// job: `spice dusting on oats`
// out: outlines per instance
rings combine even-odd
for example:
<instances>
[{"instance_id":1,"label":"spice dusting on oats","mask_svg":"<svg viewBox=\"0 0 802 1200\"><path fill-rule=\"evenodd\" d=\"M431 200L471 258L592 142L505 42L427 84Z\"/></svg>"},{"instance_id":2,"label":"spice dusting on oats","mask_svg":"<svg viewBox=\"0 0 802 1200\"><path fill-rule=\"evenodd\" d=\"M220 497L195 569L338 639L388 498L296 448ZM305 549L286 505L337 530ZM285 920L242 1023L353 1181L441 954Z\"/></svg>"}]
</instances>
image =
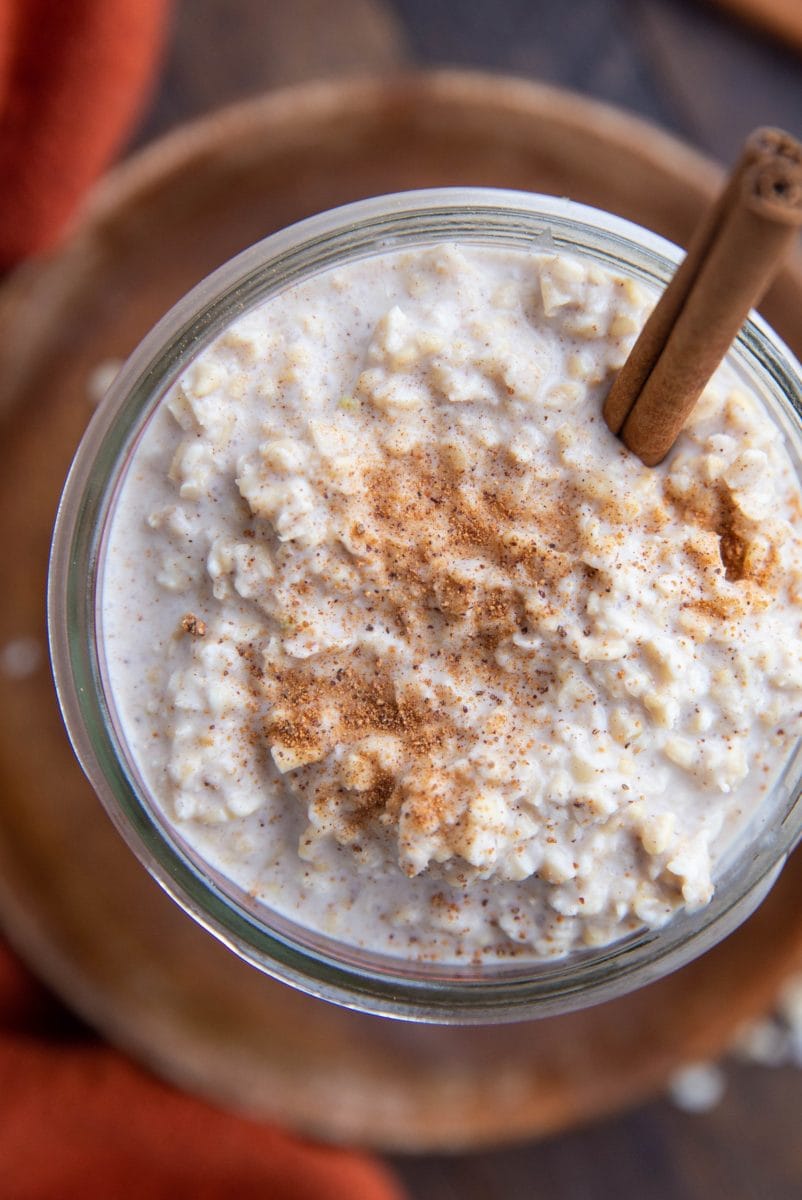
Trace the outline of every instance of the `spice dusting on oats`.
<instances>
[{"instance_id":1,"label":"spice dusting on oats","mask_svg":"<svg viewBox=\"0 0 802 1200\"><path fill-rule=\"evenodd\" d=\"M135 755L168 817L197 854L265 904L324 934L386 953L440 962L549 958L608 943L710 900L721 860L744 833L799 736L802 707L802 499L780 431L727 367L717 373L665 464L647 469L611 436L599 412L612 373L620 367L652 303L639 284L569 255L444 245L397 252L320 273L240 318L183 373L146 433L114 518L104 586L104 634L112 679Z\"/></svg>"},{"instance_id":2,"label":"spice dusting on oats","mask_svg":"<svg viewBox=\"0 0 802 1200\"><path fill-rule=\"evenodd\" d=\"M181 619L181 629L186 633L194 637L203 637L206 633L206 625L204 621L200 619L192 613L188 613Z\"/></svg>"}]
</instances>

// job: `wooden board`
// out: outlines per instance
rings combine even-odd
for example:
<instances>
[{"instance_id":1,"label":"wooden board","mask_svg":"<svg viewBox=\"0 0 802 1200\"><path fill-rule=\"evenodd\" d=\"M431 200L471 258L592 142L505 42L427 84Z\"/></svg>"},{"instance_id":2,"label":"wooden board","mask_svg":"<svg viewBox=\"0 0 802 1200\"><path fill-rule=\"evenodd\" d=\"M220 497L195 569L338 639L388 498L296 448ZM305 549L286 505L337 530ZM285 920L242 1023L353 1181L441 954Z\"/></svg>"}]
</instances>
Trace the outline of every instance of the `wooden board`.
<instances>
[{"instance_id":1,"label":"wooden board","mask_svg":"<svg viewBox=\"0 0 802 1200\"><path fill-rule=\"evenodd\" d=\"M659 1088L678 1063L719 1053L741 1021L766 1009L784 975L802 965L802 863L791 863L757 915L726 943L672 977L621 1000L568 1016L518 1026L467 1030L420 1027L356 1015L297 994L246 966L192 923L147 876L118 838L71 757L44 660L18 680L0 672L0 918L11 941L63 998L107 1037L166 1078L233 1108L272 1117L327 1138L389 1148L417 1150L493 1145L561 1128L633 1102ZM299 217L365 195L418 186L484 184L554 192L607 207L682 242L717 183L717 169L677 142L642 123L571 95L529 83L443 72L395 80L304 86L237 107L172 135L116 171L97 192L64 248L49 261L28 265L0 292L0 533L0 648L19 638L44 646L43 592L49 534L63 475L90 412L86 382L99 361L126 354L159 315L204 274L250 242ZM802 348L802 281L789 270L764 308L796 349Z\"/></svg>"}]
</instances>

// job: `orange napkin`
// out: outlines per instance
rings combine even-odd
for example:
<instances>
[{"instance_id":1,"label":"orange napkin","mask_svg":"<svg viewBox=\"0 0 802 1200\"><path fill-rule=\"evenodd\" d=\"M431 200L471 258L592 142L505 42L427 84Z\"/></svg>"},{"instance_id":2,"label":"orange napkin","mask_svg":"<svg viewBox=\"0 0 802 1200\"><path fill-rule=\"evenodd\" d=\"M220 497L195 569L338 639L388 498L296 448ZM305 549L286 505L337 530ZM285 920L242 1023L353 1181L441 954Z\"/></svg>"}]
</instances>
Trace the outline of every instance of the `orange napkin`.
<instances>
[{"instance_id":1,"label":"orange napkin","mask_svg":"<svg viewBox=\"0 0 802 1200\"><path fill-rule=\"evenodd\" d=\"M270 1126L223 1113L158 1082L83 1030L0 946L0 1194L7 1200L192 1200L396 1200L403 1195L387 1171L368 1156L312 1144Z\"/></svg>"},{"instance_id":2,"label":"orange napkin","mask_svg":"<svg viewBox=\"0 0 802 1200\"><path fill-rule=\"evenodd\" d=\"M152 80L166 24L167 0L0 0L0 270L53 244L87 188L110 161L134 121Z\"/></svg>"}]
</instances>

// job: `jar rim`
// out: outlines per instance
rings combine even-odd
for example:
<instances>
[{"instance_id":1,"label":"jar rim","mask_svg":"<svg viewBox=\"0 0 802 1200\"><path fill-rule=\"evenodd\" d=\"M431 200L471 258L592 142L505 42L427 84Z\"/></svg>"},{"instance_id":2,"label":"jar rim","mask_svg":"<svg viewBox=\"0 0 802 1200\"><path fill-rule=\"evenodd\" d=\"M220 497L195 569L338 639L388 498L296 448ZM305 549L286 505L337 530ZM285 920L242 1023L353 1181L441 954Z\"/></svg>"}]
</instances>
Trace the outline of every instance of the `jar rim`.
<instances>
[{"instance_id":1,"label":"jar rim","mask_svg":"<svg viewBox=\"0 0 802 1200\"><path fill-rule=\"evenodd\" d=\"M80 764L126 842L157 882L202 926L257 968L308 993L361 1011L433 1023L462 1024L519 1020L564 1012L619 995L674 970L730 933L762 900L802 830L802 746L794 748L778 786L787 791L776 818L743 852L732 882L723 876L709 905L693 914L680 909L662 929L646 929L601 949L545 961L529 960L508 968L431 968L360 951L332 939L311 937L280 917L270 926L180 848L180 840L158 821L112 717L113 703L106 691L97 636L97 615L104 534L134 445L169 386L206 345L233 320L293 284L331 266L404 247L450 241L563 248L635 274L657 286L668 280L683 252L663 238L620 217L563 198L491 188L443 188L374 197L322 213L278 231L242 252L198 284L160 320L129 358L96 411L73 461L60 502L53 537L48 588L48 628L55 684L67 730ZM790 351L755 313L738 336L733 355L743 371L761 384L787 439L802 444L802 371Z\"/></svg>"}]
</instances>

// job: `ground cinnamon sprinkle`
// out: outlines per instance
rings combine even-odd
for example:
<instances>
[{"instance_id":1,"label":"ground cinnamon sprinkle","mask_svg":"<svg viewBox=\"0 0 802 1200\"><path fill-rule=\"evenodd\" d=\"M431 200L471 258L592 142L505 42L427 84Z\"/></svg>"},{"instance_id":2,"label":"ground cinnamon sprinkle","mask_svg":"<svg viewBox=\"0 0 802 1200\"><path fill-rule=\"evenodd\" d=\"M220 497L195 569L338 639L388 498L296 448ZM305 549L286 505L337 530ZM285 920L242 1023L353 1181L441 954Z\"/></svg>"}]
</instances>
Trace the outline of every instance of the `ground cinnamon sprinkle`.
<instances>
[{"instance_id":1,"label":"ground cinnamon sprinkle","mask_svg":"<svg viewBox=\"0 0 802 1200\"><path fill-rule=\"evenodd\" d=\"M399 737L408 753L425 753L457 731L447 714L410 688L397 690L391 671L384 665L377 666L372 676L364 675L343 655L329 655L323 663L318 662L314 668L297 667L273 670L265 681L267 695L275 698L275 706L268 722L267 732L270 740L303 752L315 751L339 742L350 743L373 734L387 734Z\"/></svg>"},{"instance_id":2,"label":"ground cinnamon sprinkle","mask_svg":"<svg viewBox=\"0 0 802 1200\"><path fill-rule=\"evenodd\" d=\"M427 587L427 574L439 579L451 561L471 551L509 572L516 572L522 582L559 578L572 568L577 539L577 504L569 487L525 473L490 451L485 462L476 462L474 472L457 471L442 454L411 456L406 461L383 464L367 472L365 487L370 524L364 532L373 536L380 555L384 558L389 576ZM473 479L493 479L492 486L474 484Z\"/></svg>"},{"instance_id":3,"label":"ground cinnamon sprinkle","mask_svg":"<svg viewBox=\"0 0 802 1200\"><path fill-rule=\"evenodd\" d=\"M203 637L206 633L206 625L204 621L199 618L193 613L188 613L183 618L181 622L181 629L186 633L194 637Z\"/></svg>"},{"instance_id":4,"label":"ground cinnamon sprinkle","mask_svg":"<svg viewBox=\"0 0 802 1200\"><path fill-rule=\"evenodd\" d=\"M361 510L349 496L350 543L359 557L362 576L375 585L377 621L392 620L412 644L420 644L425 658L440 637L459 648L444 655L443 664L460 682L483 681L492 690L502 684L503 671L494 658L499 645L512 634L528 627L521 589L551 585L572 569L577 535L575 506L569 493L547 480L533 483L527 474L492 450L475 475L454 469L441 454L412 454L402 462L386 460L366 471ZM397 740L403 768L393 773L376 766L373 782L354 799L353 812L365 818L400 806L399 777L409 778L407 811L424 823L443 814L442 780L431 765L447 748L475 740L447 714L455 697L434 685L435 701L409 685L399 687L392 660L371 663L359 652L332 652L305 663L270 669L262 686L273 707L265 729L268 742L286 763L309 763L322 759L336 745L353 745L378 733ZM522 704L543 696L552 682L548 672L539 672ZM459 569L467 558L478 567L473 578ZM331 788L325 789L324 803L332 802Z\"/></svg>"},{"instance_id":5,"label":"ground cinnamon sprinkle","mask_svg":"<svg viewBox=\"0 0 802 1200\"><path fill-rule=\"evenodd\" d=\"M471 470L457 469L442 449L377 461L365 471L361 497L347 497L349 544L375 602L375 623L392 622L425 659L440 641L444 645L443 666L461 688L480 683L490 692L505 692L518 712L533 710L556 684L553 668L533 664L526 687L512 683L497 660L498 649L515 633L527 634L529 620L524 596L536 587L542 612L560 613L559 584L581 562L580 499L575 485L511 463L505 452L494 448L477 457ZM271 669L259 686L273 705L264 735L287 767L321 761L337 746L354 747L374 735L387 735L398 744L399 757L392 768L375 760L360 785L320 783L314 803L319 810L333 804L347 813L353 839L366 821L396 819L403 803L408 817L424 826L434 820L454 819L455 801L452 784L444 785L443 750L476 742L480 734L461 729L447 713L453 710L453 695L434 701L408 685L399 688L392 657L372 662L360 646L353 652L333 651L309 661ZM740 515L727 489L713 485L692 500L672 493L667 483L664 495L666 520L672 510L693 527L716 534L718 549L688 540L684 551L703 579L720 560L729 583L747 579L750 558ZM682 606L713 622L731 619L739 605L707 592L703 582L701 596L692 586ZM597 573L587 566L578 587L592 587ZM618 525L625 520L623 507L616 515Z\"/></svg>"},{"instance_id":6,"label":"ground cinnamon sprinkle","mask_svg":"<svg viewBox=\"0 0 802 1200\"><path fill-rule=\"evenodd\" d=\"M742 527L743 523L730 493L724 488L719 488L717 493L718 505L714 528L720 540L720 553L727 579L736 582L746 577L746 554L748 543Z\"/></svg>"},{"instance_id":7,"label":"ground cinnamon sprinkle","mask_svg":"<svg viewBox=\"0 0 802 1200\"><path fill-rule=\"evenodd\" d=\"M737 506L730 490L720 480L694 495L691 499L673 492L669 481L666 486L666 499L683 520L701 529L715 534L718 539L718 551L726 580L732 583L752 583L765 590L772 589L774 571L778 564L777 547L771 543L767 557L756 558L750 553L751 543L747 523ZM693 560L700 557L695 550L686 546L686 552ZM713 616L717 607L708 605L706 610ZM696 562L703 567L710 564Z\"/></svg>"},{"instance_id":8,"label":"ground cinnamon sprinkle","mask_svg":"<svg viewBox=\"0 0 802 1200\"><path fill-rule=\"evenodd\" d=\"M342 515L347 515L350 551L358 561L366 593L374 595L376 625L392 622L425 661L443 644L442 664L459 688L482 684L487 693L504 692L516 711L531 713L557 684L552 666L532 665L526 685L511 680L497 660L498 651L515 633L528 633L526 595L536 588L541 613L560 613L559 583L581 564L580 498L575 484L512 464L505 452L493 449L477 456L470 471L457 469L442 448L374 462L364 473L361 496L348 495ZM374 661L359 644L354 651L332 651L303 662L263 670L254 663L254 678L272 706L264 733L284 769L322 761L336 747L356 747L377 734L391 738L399 751L392 766L372 758L357 781L319 782L313 805L320 813L333 804L354 842L369 821L396 822L403 805L406 820L424 828L441 821L453 823L466 800L447 772L446 761L480 739L478 731L459 727L451 716L455 697L430 686L429 693L398 682L392 655ZM691 527L716 536L717 542L686 540L685 552L702 582L690 582L681 607L715 623L732 620L752 598L715 595L704 581L722 569L727 582L766 586L773 559L758 578L751 562L745 524L730 492L719 483L696 492L692 499L675 493L667 482L654 536L673 512ZM614 528L627 520L623 501L606 500L602 506ZM580 572L579 589L593 587L598 572L590 566ZM309 593L308 582L296 590L299 596Z\"/></svg>"},{"instance_id":9,"label":"ground cinnamon sprinkle","mask_svg":"<svg viewBox=\"0 0 802 1200\"><path fill-rule=\"evenodd\" d=\"M367 471L364 483L364 518L350 525L350 540L365 572L374 579L382 600L408 635L414 637L434 615L461 626L468 635L464 649L470 661L484 660L486 647L477 641L491 629L512 634L524 620L519 592L538 583L554 584L571 571L575 559L577 506L569 491L547 480L537 481L514 466L500 462L497 453L490 451L487 462L477 461L474 473L457 471L442 454L410 456L402 462L383 462ZM468 558L474 569L466 573L461 564Z\"/></svg>"}]
</instances>

